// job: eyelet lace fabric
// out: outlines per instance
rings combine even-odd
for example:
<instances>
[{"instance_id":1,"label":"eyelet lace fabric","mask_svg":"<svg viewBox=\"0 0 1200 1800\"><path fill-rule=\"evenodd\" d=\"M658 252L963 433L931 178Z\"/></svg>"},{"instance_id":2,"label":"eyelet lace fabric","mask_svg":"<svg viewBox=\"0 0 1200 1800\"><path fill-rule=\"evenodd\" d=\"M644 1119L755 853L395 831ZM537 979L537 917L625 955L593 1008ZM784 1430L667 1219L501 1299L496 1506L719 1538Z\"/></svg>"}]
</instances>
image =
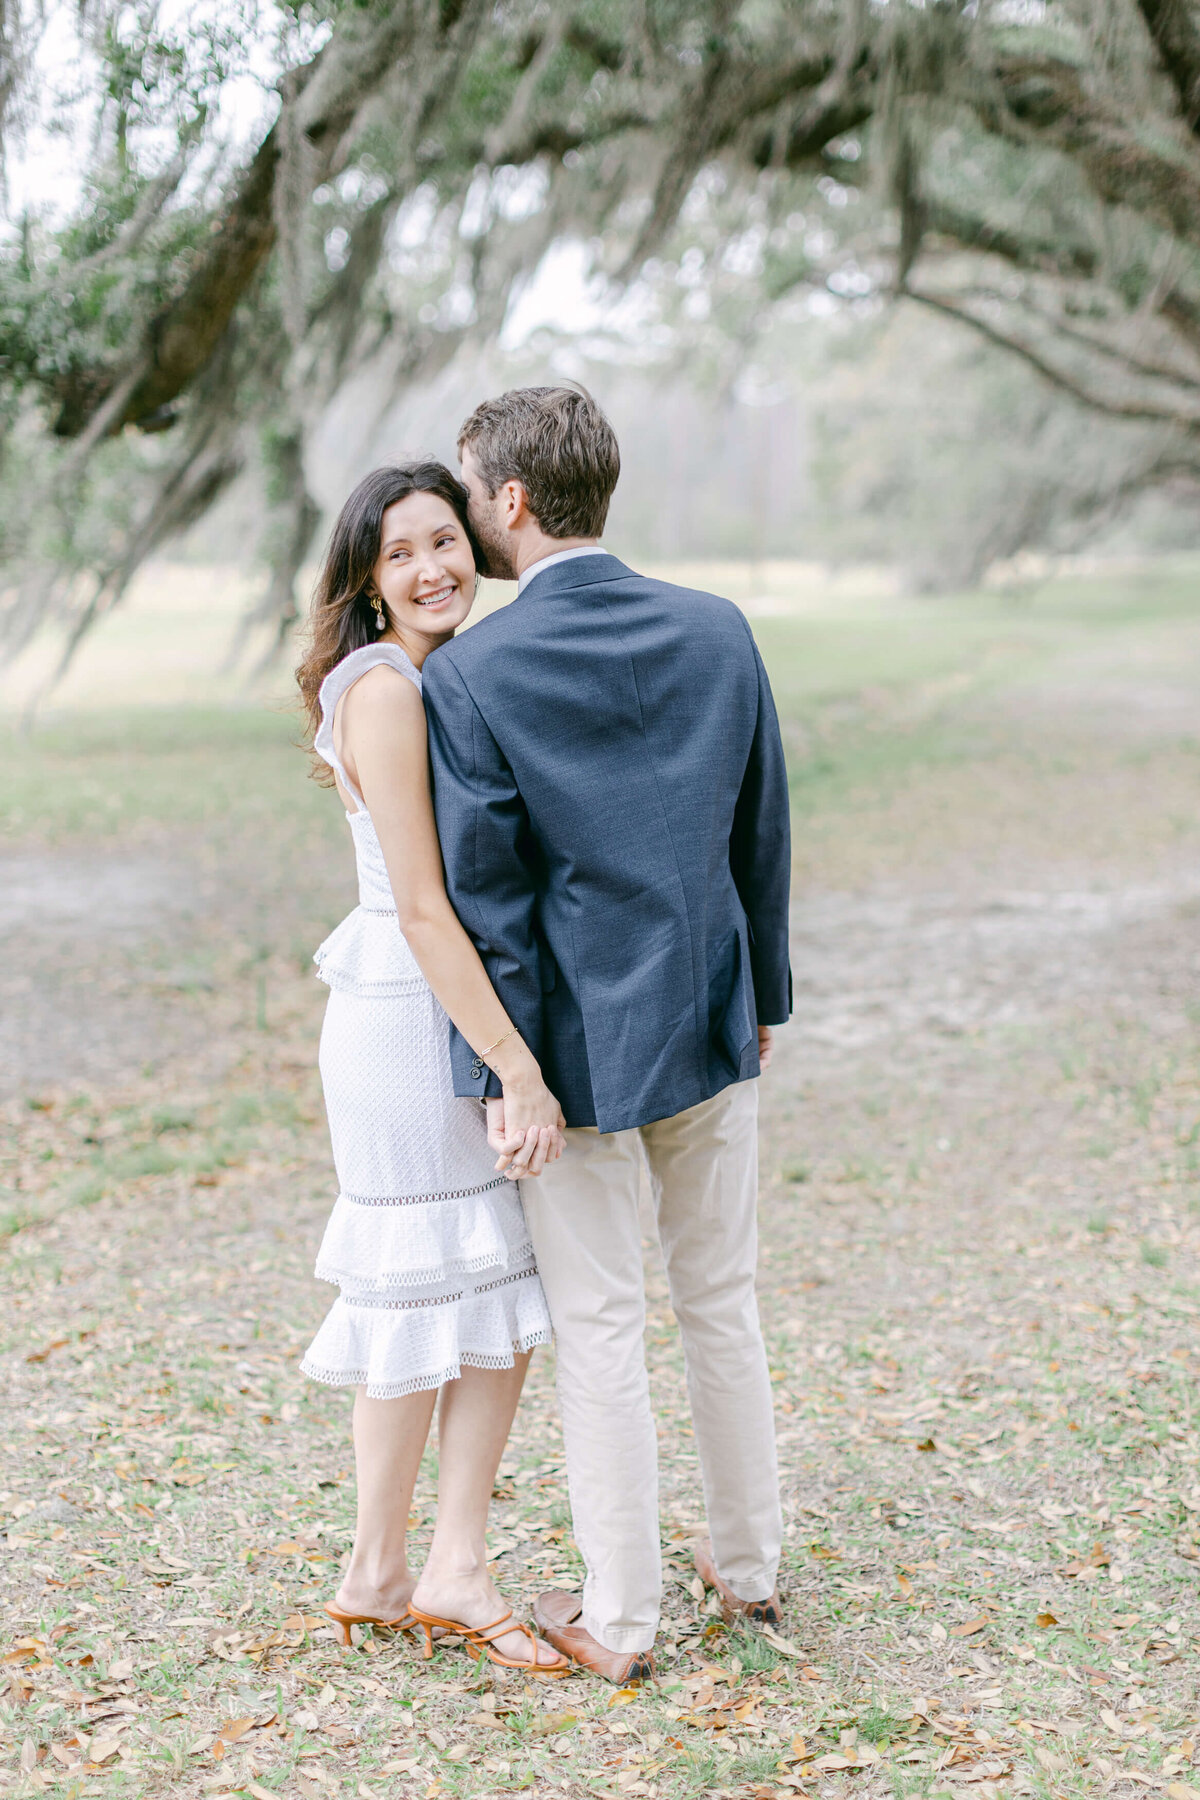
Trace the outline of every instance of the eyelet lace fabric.
<instances>
[{"instance_id":1,"label":"eyelet lace fabric","mask_svg":"<svg viewBox=\"0 0 1200 1800\"><path fill-rule=\"evenodd\" d=\"M361 903L324 942L316 954L318 973L331 989L320 1043L320 1067L340 1192L324 1233L316 1264L317 1277L339 1285L340 1292L300 1366L309 1378L332 1385L362 1385L371 1397L390 1398L440 1386L468 1367L511 1368L515 1354L551 1340L551 1326L516 1185L496 1175L482 1107L454 1094L448 1051L448 1021L399 930L382 853L370 816L361 805L350 817L358 870ZM419 675L398 646L373 645L352 654L330 674L322 690L323 721L315 746L357 798L333 745L332 718L339 698L365 670L384 661L419 684Z\"/></svg>"}]
</instances>

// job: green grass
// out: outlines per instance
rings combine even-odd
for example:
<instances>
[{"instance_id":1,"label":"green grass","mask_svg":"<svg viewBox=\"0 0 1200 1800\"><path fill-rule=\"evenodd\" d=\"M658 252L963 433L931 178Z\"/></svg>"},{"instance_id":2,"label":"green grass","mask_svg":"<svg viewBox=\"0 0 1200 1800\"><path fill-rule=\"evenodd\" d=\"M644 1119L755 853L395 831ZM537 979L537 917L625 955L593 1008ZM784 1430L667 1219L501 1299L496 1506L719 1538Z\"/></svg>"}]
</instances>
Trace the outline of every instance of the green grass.
<instances>
[{"instance_id":1,"label":"green grass","mask_svg":"<svg viewBox=\"0 0 1200 1800\"><path fill-rule=\"evenodd\" d=\"M1080 635L1135 638L1151 623L1193 620L1200 609L1195 569L1168 565L1139 574L1096 578L1059 578L1041 585L1035 593L1019 601L991 593L880 603L864 618L867 608L847 609L844 617L756 618L753 625L782 713L803 712L806 703L856 695L877 686L893 690L965 676L993 683L1022 677Z\"/></svg>"},{"instance_id":2,"label":"green grass","mask_svg":"<svg viewBox=\"0 0 1200 1800\"><path fill-rule=\"evenodd\" d=\"M757 1672L769 1672L779 1667L784 1658L759 1631L747 1629L730 1633L726 1641L729 1655L737 1659L744 1671Z\"/></svg>"},{"instance_id":3,"label":"green grass","mask_svg":"<svg viewBox=\"0 0 1200 1800\"><path fill-rule=\"evenodd\" d=\"M909 1722L906 1716L872 1704L857 1719L857 1730L860 1736L873 1745L889 1742L901 1732Z\"/></svg>"},{"instance_id":4,"label":"green grass","mask_svg":"<svg viewBox=\"0 0 1200 1800\"><path fill-rule=\"evenodd\" d=\"M889 603L870 616L754 619L754 631L770 675L787 746L793 804L803 818L851 802L858 793L878 797L898 789L927 770L968 766L1014 748L1010 737L985 713L988 697L1038 683L1086 643L1120 655L1122 642L1138 643L1150 628L1169 634L1200 612L1200 591L1192 572L1165 570L1140 577L1050 582L1022 602L986 594ZM1065 744L1056 750L1025 748L1046 768L1070 774L1081 752Z\"/></svg>"},{"instance_id":5,"label":"green grass","mask_svg":"<svg viewBox=\"0 0 1200 1800\"><path fill-rule=\"evenodd\" d=\"M86 1127L69 1162L46 1150L38 1159L47 1166L49 1179L36 1197L2 1207L6 1191L0 1188L0 1240L39 1220L44 1223L74 1208L92 1206L107 1195L133 1195L138 1183L178 1173L190 1178L210 1175L239 1164L256 1153L270 1155L281 1134L288 1138L313 1122L293 1094L267 1089L254 1093L238 1094L189 1110L171 1106L129 1107L110 1111L103 1121L82 1095L63 1110ZM94 1134L104 1124L105 1140L101 1145Z\"/></svg>"},{"instance_id":6,"label":"green grass","mask_svg":"<svg viewBox=\"0 0 1200 1800\"><path fill-rule=\"evenodd\" d=\"M183 707L164 711L149 707L108 712L73 712L37 725L27 737L5 731L6 780L0 793L0 836L56 842L66 839L136 842L156 826L182 827L226 837L247 829L277 834L282 829L325 827L332 833L341 824L338 808L324 789L305 779L306 756L298 746L299 718L258 708L226 711Z\"/></svg>"}]
</instances>

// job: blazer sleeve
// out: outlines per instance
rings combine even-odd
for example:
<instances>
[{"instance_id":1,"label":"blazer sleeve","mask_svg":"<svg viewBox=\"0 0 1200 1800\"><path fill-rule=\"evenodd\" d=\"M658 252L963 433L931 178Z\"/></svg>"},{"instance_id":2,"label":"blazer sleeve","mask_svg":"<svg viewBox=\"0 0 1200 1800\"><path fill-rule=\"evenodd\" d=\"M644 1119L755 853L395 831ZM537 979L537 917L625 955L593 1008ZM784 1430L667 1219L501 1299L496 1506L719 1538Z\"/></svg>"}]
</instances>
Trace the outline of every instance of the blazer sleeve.
<instances>
[{"instance_id":1,"label":"blazer sleeve","mask_svg":"<svg viewBox=\"0 0 1200 1800\"><path fill-rule=\"evenodd\" d=\"M457 914L476 947L499 998L535 1055L540 1055L541 987L534 923L534 890L527 859L530 842L529 820L515 778L452 660L434 653L422 671L429 740L434 803L448 894ZM473 1051L452 1025L450 1048L455 1095L475 1098L500 1096L503 1086L486 1065L481 1077L472 1078Z\"/></svg>"},{"instance_id":2,"label":"blazer sleeve","mask_svg":"<svg viewBox=\"0 0 1200 1800\"><path fill-rule=\"evenodd\" d=\"M789 958L790 816L787 773L776 711L765 667L751 636L758 683L756 727L735 811L730 848L732 874L749 924L752 976L758 1022L763 1025L783 1024L792 1011L792 981Z\"/></svg>"}]
</instances>

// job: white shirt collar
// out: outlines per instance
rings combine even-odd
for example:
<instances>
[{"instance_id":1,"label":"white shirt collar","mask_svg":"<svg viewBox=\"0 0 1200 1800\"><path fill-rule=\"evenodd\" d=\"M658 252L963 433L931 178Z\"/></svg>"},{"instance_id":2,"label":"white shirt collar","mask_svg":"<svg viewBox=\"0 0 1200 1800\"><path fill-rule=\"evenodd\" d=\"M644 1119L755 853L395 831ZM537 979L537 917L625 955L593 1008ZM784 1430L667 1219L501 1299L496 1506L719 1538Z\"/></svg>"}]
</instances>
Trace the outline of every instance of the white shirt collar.
<instances>
[{"instance_id":1,"label":"white shirt collar","mask_svg":"<svg viewBox=\"0 0 1200 1800\"><path fill-rule=\"evenodd\" d=\"M519 578L517 591L518 596L533 578L553 565L577 558L607 553L601 544L570 548L547 555L527 567Z\"/></svg>"}]
</instances>

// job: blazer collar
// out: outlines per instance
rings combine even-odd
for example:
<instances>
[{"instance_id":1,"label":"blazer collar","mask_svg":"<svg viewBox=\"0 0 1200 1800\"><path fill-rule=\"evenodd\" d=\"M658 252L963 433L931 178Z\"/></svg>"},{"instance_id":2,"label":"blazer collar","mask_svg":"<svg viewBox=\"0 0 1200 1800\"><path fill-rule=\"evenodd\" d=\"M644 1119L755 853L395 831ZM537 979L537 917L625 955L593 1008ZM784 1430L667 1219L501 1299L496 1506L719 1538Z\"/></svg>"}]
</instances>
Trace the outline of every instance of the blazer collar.
<instances>
[{"instance_id":1,"label":"blazer collar","mask_svg":"<svg viewBox=\"0 0 1200 1800\"><path fill-rule=\"evenodd\" d=\"M588 587L632 575L633 571L611 553L604 552L574 558L555 564L534 575L520 595L513 600L512 605L522 604L533 597L547 597L556 593Z\"/></svg>"}]
</instances>

